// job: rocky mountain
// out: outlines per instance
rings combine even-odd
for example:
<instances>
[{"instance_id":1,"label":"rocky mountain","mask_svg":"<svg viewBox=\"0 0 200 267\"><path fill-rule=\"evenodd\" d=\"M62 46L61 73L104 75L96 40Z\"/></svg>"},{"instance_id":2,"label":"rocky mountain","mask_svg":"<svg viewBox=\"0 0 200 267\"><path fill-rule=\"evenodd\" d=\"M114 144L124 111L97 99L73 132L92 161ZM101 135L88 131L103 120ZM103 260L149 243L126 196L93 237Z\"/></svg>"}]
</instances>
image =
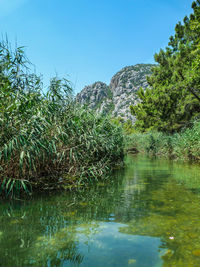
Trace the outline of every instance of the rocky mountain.
<instances>
[{"instance_id":1,"label":"rocky mountain","mask_svg":"<svg viewBox=\"0 0 200 267\"><path fill-rule=\"evenodd\" d=\"M94 84L86 86L77 96L76 98L79 103L83 105L86 105L90 108L98 112L105 114L109 114L114 117L119 117L126 121L126 120L130 119L134 123L134 118L131 114L129 109L130 105L134 105L139 102L136 93L139 88L143 86L144 90L147 86L146 76L150 75L151 73L152 64L137 64L137 65L125 67L114 75L111 80L110 85L106 85L105 83L101 82L95 82Z\"/></svg>"}]
</instances>

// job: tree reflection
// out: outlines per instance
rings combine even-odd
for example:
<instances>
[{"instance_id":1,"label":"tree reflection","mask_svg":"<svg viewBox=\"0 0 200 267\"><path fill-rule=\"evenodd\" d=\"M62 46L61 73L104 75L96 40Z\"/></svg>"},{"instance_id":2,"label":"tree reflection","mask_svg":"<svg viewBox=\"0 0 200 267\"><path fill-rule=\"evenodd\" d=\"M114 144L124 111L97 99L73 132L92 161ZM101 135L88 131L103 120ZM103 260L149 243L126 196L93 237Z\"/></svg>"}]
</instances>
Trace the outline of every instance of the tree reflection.
<instances>
[{"instance_id":1,"label":"tree reflection","mask_svg":"<svg viewBox=\"0 0 200 267\"><path fill-rule=\"evenodd\" d=\"M191 191L182 186L177 184L175 180L170 180L159 189L153 191L148 195L149 203L147 216L139 218L135 217L129 222L127 227L121 227L119 232L134 235L141 235L161 238L162 244L161 249L165 249L165 253L161 256L164 262L162 266L168 267L177 266L200 266L200 208L199 195L196 195Z\"/></svg>"}]
</instances>

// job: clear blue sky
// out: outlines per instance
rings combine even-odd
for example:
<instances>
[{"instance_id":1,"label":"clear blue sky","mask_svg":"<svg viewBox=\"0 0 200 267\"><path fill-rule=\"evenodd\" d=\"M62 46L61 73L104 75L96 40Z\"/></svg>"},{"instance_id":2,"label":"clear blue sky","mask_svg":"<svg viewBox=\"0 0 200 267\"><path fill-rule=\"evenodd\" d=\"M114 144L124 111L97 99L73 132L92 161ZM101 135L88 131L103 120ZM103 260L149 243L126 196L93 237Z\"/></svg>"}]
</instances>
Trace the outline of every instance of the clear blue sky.
<instances>
[{"instance_id":1,"label":"clear blue sky","mask_svg":"<svg viewBox=\"0 0 200 267\"><path fill-rule=\"evenodd\" d=\"M124 66L133 65L139 63L154 63L153 56L162 47L166 47L170 35L174 33L175 24L191 13L191 6L192 0L0 0L0 31L2 35L7 34L10 42L14 44L16 40L19 46L26 45L26 53L29 58L35 65L38 73L42 73L45 82L56 73L60 76L68 77L74 84L75 93L80 91L83 87L96 81L101 81L109 83L112 76Z\"/></svg>"}]
</instances>

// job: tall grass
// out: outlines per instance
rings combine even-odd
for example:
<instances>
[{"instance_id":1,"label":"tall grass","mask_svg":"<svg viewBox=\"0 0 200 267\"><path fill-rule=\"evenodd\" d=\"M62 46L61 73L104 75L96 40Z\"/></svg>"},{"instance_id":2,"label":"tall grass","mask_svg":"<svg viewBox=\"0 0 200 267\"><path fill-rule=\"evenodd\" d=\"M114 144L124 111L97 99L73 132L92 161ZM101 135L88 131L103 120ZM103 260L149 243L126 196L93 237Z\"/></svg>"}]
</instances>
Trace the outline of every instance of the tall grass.
<instances>
[{"instance_id":1,"label":"tall grass","mask_svg":"<svg viewBox=\"0 0 200 267\"><path fill-rule=\"evenodd\" d=\"M120 127L115 126L106 118L92 114L91 112L83 109L75 104L73 100L72 92L70 84L67 80L55 78L51 79L49 88L46 93L42 93L42 83L40 77L29 73L27 60L25 56L22 48L17 48L13 53L7 42L1 42L0 47L0 155L0 190L5 194L12 196L18 192L24 191L29 192L31 188L43 188L67 187L80 185L88 181L93 181L106 176L112 169L123 157L123 135Z\"/></svg>"},{"instance_id":2,"label":"tall grass","mask_svg":"<svg viewBox=\"0 0 200 267\"><path fill-rule=\"evenodd\" d=\"M133 134L128 137L127 147L132 147L140 152L147 153L155 155L163 155L167 157L175 158L179 158L185 160L200 161L200 121L195 121L191 126L187 128L182 130L182 132L171 135L166 134L158 132L138 133Z\"/></svg>"}]
</instances>

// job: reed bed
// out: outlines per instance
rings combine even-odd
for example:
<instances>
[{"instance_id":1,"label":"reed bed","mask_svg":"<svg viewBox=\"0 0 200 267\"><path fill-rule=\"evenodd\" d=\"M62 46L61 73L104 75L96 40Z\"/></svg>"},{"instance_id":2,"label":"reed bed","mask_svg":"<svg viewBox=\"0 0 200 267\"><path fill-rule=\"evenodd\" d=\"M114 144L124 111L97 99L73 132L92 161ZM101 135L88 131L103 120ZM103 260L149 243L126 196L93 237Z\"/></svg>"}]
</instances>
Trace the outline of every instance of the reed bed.
<instances>
[{"instance_id":1,"label":"reed bed","mask_svg":"<svg viewBox=\"0 0 200 267\"><path fill-rule=\"evenodd\" d=\"M41 78L29 71L29 65L22 48L17 48L13 51L7 42L1 41L0 45L0 148L0 189L2 194L10 197L17 196L23 191L29 192L33 189L72 188L97 180L101 178L106 178L110 172L123 158L123 136L121 128L113 124L108 118L93 114L77 105L74 101L70 84L67 80L55 78L51 79L49 89L44 93L42 90L42 85Z\"/></svg>"},{"instance_id":2,"label":"reed bed","mask_svg":"<svg viewBox=\"0 0 200 267\"><path fill-rule=\"evenodd\" d=\"M199 120L192 122L190 126L184 129L180 133L176 133L171 135L159 132L137 133L132 134L128 137L127 146L133 149L133 148L137 151L154 155L162 155L170 158L177 159L187 160L200 162L200 121Z\"/></svg>"}]
</instances>

